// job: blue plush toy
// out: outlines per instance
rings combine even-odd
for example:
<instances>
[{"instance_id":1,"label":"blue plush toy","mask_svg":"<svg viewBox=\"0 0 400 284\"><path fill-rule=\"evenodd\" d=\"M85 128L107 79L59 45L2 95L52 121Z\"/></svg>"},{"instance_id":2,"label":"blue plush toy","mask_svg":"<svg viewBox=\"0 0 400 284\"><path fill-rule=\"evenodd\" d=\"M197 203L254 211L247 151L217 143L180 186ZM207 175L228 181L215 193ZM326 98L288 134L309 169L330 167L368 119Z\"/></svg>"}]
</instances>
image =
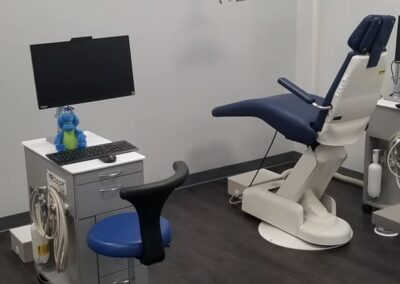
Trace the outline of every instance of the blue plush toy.
<instances>
[{"instance_id":1,"label":"blue plush toy","mask_svg":"<svg viewBox=\"0 0 400 284\"><path fill-rule=\"evenodd\" d=\"M68 150L79 148L83 148L87 145L86 141L86 137L82 131L77 128L79 121L78 117L75 114L70 108L65 108L60 114L58 120L58 126L60 130L57 134L54 143L58 152Z\"/></svg>"}]
</instances>

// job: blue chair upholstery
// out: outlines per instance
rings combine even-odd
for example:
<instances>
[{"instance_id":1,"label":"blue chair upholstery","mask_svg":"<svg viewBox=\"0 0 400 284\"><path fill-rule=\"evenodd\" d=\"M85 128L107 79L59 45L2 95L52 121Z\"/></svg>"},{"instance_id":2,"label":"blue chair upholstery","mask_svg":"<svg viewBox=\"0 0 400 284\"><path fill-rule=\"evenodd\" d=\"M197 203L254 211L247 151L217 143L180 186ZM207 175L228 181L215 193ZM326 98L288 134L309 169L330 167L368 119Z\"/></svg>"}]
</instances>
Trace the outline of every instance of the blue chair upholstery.
<instances>
[{"instance_id":1,"label":"blue chair upholstery","mask_svg":"<svg viewBox=\"0 0 400 284\"><path fill-rule=\"evenodd\" d=\"M318 144L316 140L318 133L322 128L329 110L327 109L317 108L312 104L317 104L322 107L329 108L337 88L351 61L354 56L362 54L369 54L370 57L367 68L375 67L379 62L381 54L385 49L396 19L392 16L371 15L364 18L349 38L348 45L353 49L347 56L328 92L324 98L307 93L293 83L286 79L281 78L277 81L293 94L288 94L262 98L246 100L218 107L212 110L213 117L229 117L236 116L255 117L263 120L274 128L288 139L310 146Z\"/></svg>"},{"instance_id":2,"label":"blue chair upholstery","mask_svg":"<svg viewBox=\"0 0 400 284\"><path fill-rule=\"evenodd\" d=\"M363 54L370 54L370 59L367 68L375 67L378 63L382 52L385 48L390 37L393 27L395 20L394 16L369 15L363 19L355 30L350 37L348 41L348 45L356 52Z\"/></svg>"},{"instance_id":3,"label":"blue chair upholstery","mask_svg":"<svg viewBox=\"0 0 400 284\"><path fill-rule=\"evenodd\" d=\"M186 163L179 161L173 164L175 174L167 179L160 181L122 189L119 194L121 198L130 202L135 208L137 212L129 213L122 213L107 218L97 223L89 232L87 236L87 244L93 251L99 254L111 257L124 258L135 258L145 265L151 265L162 261L165 257L164 247L169 246L172 239L171 227L169 222L165 218L161 217L161 211L167 199L174 189L182 184L186 179L189 173Z\"/></svg>"},{"instance_id":4,"label":"blue chair upholstery","mask_svg":"<svg viewBox=\"0 0 400 284\"><path fill-rule=\"evenodd\" d=\"M289 94L275 96L256 99L252 99L230 104L215 108L212 112L213 116L218 117L227 117L231 116L236 117L255 117L263 120L281 133L288 139L305 144L311 144L316 140L317 133L311 125L316 119L318 115L318 110L312 106L302 102L298 97ZM323 98L311 95L313 99L315 99L317 103L322 103Z\"/></svg>"},{"instance_id":5,"label":"blue chair upholstery","mask_svg":"<svg viewBox=\"0 0 400 284\"><path fill-rule=\"evenodd\" d=\"M91 249L99 254L111 257L124 258L133 258L140 259L143 255L143 247L140 229L139 219L137 213L134 212L130 213L125 213L112 216L101 221L92 228L88 234L87 243ZM163 243L163 246L169 246L172 238L171 226L167 219L160 217L160 225Z\"/></svg>"}]
</instances>

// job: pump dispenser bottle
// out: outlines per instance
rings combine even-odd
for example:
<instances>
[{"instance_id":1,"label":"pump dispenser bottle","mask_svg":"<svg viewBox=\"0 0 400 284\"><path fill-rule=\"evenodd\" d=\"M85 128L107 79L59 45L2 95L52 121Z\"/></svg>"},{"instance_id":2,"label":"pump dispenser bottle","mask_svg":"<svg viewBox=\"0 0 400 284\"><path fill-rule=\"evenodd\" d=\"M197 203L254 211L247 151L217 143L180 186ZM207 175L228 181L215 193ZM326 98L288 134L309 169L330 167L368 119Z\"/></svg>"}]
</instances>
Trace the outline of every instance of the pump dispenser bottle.
<instances>
[{"instance_id":1,"label":"pump dispenser bottle","mask_svg":"<svg viewBox=\"0 0 400 284\"><path fill-rule=\"evenodd\" d=\"M382 171L382 167L379 163L379 161L381 150L379 149L375 149L373 150L372 163L369 165L368 170L368 185L367 192L370 198L375 198L379 197L381 190Z\"/></svg>"}]
</instances>

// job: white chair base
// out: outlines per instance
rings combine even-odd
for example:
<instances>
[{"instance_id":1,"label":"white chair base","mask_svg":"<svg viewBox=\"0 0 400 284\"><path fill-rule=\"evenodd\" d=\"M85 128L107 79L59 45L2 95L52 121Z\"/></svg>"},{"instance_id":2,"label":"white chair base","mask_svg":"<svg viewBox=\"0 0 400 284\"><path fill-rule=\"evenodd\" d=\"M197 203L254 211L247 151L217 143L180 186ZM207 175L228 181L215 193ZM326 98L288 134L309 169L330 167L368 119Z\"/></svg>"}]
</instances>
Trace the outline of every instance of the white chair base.
<instances>
[{"instance_id":1,"label":"white chair base","mask_svg":"<svg viewBox=\"0 0 400 284\"><path fill-rule=\"evenodd\" d=\"M335 173L346 158L346 154L343 146L332 146L320 145L315 149L308 148L286 179L257 185L244 190L242 200L242 210L286 232L303 240L317 245L332 246L345 244L352 239L352 230L347 222L336 216L336 203L334 199L324 194L327 186Z\"/></svg>"},{"instance_id":2,"label":"white chair base","mask_svg":"<svg viewBox=\"0 0 400 284\"><path fill-rule=\"evenodd\" d=\"M350 241L353 235L352 230L348 223L335 215L336 207L335 200L325 194L322 200L326 205L322 205L327 209L326 214L317 217L311 214L304 213L303 206L298 203L289 200L267 190L263 189L263 185L259 185L245 190L243 195L242 206L243 211L296 237L313 244L324 246L333 246L342 245ZM322 202L316 206L321 206Z\"/></svg>"},{"instance_id":3,"label":"white chair base","mask_svg":"<svg viewBox=\"0 0 400 284\"><path fill-rule=\"evenodd\" d=\"M304 241L297 237L291 235L265 222L260 222L258 229L259 234L267 241L275 245L286 248L298 250L309 251L316 251L327 250L339 247L342 245L330 246L323 246L317 245Z\"/></svg>"}]
</instances>

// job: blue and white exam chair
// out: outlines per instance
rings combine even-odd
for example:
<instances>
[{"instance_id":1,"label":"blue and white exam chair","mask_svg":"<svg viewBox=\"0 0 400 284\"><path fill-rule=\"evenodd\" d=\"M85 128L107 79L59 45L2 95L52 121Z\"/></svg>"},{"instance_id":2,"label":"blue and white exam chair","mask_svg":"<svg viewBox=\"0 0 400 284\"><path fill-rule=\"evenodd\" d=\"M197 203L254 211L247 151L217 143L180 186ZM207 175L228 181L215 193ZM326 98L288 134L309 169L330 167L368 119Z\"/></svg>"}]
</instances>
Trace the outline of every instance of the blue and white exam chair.
<instances>
[{"instance_id":1,"label":"blue and white exam chair","mask_svg":"<svg viewBox=\"0 0 400 284\"><path fill-rule=\"evenodd\" d=\"M276 192L269 191L259 186L250 187L244 191L242 199L242 210L276 227L310 243L329 246L347 243L352 237L352 229L347 222L336 216L336 205L334 199L324 194L328 184L346 158L345 146L357 141L366 128L380 96L384 76L387 65L386 46L396 19L392 16L370 15L363 19L347 41L352 50L348 54L325 98L308 93L285 78L281 78L277 81L291 93L247 100L214 108L212 114L216 117L255 117L261 119L274 128L288 139L306 145L307 149L289 175Z\"/></svg>"}]
</instances>

